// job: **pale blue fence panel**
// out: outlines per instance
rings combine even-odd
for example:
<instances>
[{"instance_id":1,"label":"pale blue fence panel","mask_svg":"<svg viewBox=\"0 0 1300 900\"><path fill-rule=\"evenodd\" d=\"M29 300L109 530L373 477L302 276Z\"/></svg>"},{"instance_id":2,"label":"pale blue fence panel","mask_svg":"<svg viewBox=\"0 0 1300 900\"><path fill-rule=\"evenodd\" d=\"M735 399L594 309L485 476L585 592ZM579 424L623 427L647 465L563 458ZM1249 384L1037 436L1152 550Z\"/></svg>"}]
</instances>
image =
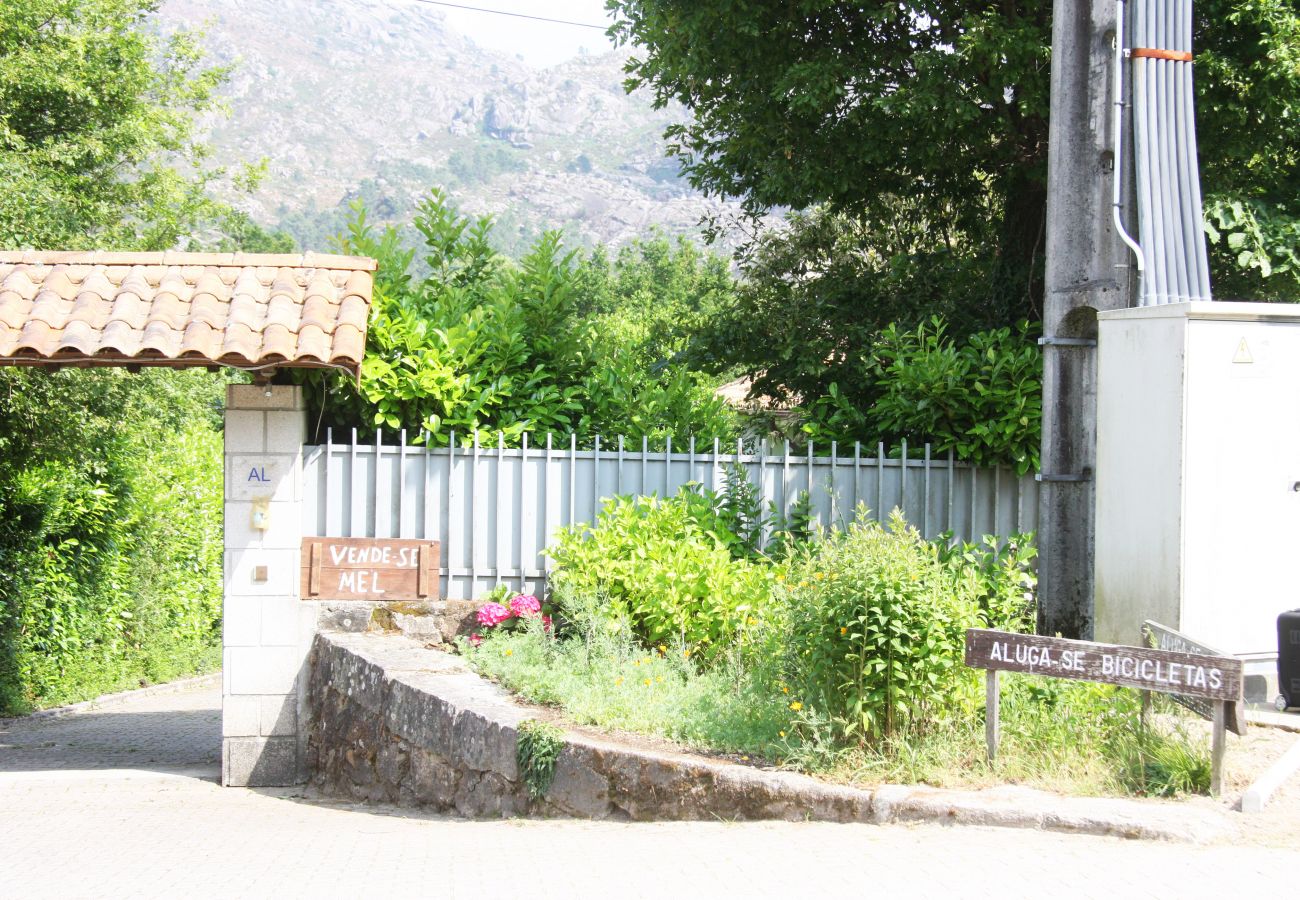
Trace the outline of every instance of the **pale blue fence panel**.
<instances>
[{"instance_id":1,"label":"pale blue fence panel","mask_svg":"<svg viewBox=\"0 0 1300 900\"><path fill-rule=\"evenodd\" d=\"M1019 476L1008 468L976 468L924 450L911 456L904 444L894 456L884 446L834 445L793 453L787 444L750 446L688 443L657 452L615 438L579 451L574 440L527 442L521 448L507 449L500 444L431 449L409 445L404 432L395 443L357 442L354 432L343 442L307 447L304 476L304 528L307 535L417 538L442 542L441 595L453 598L477 597L502 581L522 590L543 591L547 565L543 551L559 528L593 521L607 498L619 495L672 495L688 483L721 491L728 465L740 464L766 506L787 515L803 492L808 492L813 520L824 528L844 528L864 506L872 518L886 518L895 507L928 538L947 532L966 540L1036 530L1039 488L1032 475Z\"/></svg>"}]
</instances>

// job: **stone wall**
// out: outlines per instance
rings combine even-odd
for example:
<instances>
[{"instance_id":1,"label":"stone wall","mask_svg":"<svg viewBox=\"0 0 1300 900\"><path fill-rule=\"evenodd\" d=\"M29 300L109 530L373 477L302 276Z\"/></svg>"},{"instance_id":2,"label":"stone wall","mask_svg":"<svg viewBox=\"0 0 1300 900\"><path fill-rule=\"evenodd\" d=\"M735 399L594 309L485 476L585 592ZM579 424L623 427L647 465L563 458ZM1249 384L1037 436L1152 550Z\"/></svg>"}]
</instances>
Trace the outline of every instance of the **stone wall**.
<instances>
[{"instance_id":1,"label":"stone wall","mask_svg":"<svg viewBox=\"0 0 1300 900\"><path fill-rule=\"evenodd\" d=\"M307 753L314 786L324 793L359 800L420 807L474 817L534 814L639 820L670 819L759 819L872 821L872 793L824 784L792 773L769 771L687 755L645 750L568 732L549 793L540 801L530 800L516 765L517 725L535 714L511 699L505 692L469 671L460 659L397 635L320 633L310 663L309 701L313 710Z\"/></svg>"}]
</instances>

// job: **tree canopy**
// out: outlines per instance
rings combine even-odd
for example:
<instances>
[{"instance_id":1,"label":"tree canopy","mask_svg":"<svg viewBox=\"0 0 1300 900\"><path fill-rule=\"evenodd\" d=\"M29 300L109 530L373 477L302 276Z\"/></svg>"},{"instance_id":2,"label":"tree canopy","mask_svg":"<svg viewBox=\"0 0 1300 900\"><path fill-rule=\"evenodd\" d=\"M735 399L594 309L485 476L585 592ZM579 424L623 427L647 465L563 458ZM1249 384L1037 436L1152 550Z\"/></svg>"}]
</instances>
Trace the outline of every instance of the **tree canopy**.
<instances>
[{"instance_id":1,"label":"tree canopy","mask_svg":"<svg viewBox=\"0 0 1300 900\"><path fill-rule=\"evenodd\" d=\"M866 0L795 0L777 5L763 0L611 0L617 38L636 47L627 67L629 87L648 86L660 106L677 100L691 109L691 121L670 127L666 135L690 182L708 193L740 197L754 216L776 207L806 208L821 204L865 222L878 240L873 250L883 257L943 250L992 259L983 287L988 302L1008 308L1008 320L1032 313L1039 285L1045 215L1051 0ZM1199 136L1208 209L1220 215L1213 276L1236 292L1265 294L1264 271L1286 271L1288 230L1300 215L1296 199L1300 129L1293 127L1300 109L1300 13L1292 0L1198 0L1195 10Z\"/></svg>"},{"instance_id":2,"label":"tree canopy","mask_svg":"<svg viewBox=\"0 0 1300 900\"><path fill-rule=\"evenodd\" d=\"M215 208L206 194L208 183L218 173L206 165L206 151L196 139L195 117L216 105L214 91L224 77L224 69L204 67L196 35L182 31L163 39L146 21L159 4L155 0L0 0L0 247L88 248L98 246L151 249L167 248Z\"/></svg>"}]
</instances>

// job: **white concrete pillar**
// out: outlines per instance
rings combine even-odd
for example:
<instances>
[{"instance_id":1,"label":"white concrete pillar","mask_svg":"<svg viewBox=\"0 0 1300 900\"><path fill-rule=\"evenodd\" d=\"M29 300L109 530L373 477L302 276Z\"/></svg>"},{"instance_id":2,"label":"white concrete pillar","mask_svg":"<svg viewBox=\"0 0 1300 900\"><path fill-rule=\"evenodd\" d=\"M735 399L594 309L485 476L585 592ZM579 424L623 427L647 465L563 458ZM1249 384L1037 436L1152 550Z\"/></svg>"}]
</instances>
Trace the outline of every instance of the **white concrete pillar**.
<instances>
[{"instance_id":1,"label":"white concrete pillar","mask_svg":"<svg viewBox=\"0 0 1300 900\"><path fill-rule=\"evenodd\" d=\"M225 522L223 652L223 784L233 786L270 786L304 782L305 721L301 711L306 659L315 630L315 605L300 602L300 560L302 536L302 449L306 434L306 414L300 386L233 385L228 388L225 418ZM254 523L254 510L264 511L263 528Z\"/></svg>"}]
</instances>

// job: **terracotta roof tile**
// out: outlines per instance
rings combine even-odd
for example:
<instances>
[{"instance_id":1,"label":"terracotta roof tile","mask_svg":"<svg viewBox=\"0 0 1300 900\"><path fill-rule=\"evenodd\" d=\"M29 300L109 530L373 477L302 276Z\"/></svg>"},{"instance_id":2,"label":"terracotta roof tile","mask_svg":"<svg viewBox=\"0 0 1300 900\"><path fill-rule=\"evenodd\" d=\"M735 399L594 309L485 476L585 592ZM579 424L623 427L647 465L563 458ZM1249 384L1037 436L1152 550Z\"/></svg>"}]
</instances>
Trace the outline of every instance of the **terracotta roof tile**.
<instances>
[{"instance_id":1,"label":"terracotta roof tile","mask_svg":"<svg viewBox=\"0 0 1300 900\"><path fill-rule=\"evenodd\" d=\"M206 365L220 363L249 368L281 366L342 367L356 374L363 354L375 264L371 259L319 254L297 255L0 251L0 364L39 365Z\"/></svg>"}]
</instances>

